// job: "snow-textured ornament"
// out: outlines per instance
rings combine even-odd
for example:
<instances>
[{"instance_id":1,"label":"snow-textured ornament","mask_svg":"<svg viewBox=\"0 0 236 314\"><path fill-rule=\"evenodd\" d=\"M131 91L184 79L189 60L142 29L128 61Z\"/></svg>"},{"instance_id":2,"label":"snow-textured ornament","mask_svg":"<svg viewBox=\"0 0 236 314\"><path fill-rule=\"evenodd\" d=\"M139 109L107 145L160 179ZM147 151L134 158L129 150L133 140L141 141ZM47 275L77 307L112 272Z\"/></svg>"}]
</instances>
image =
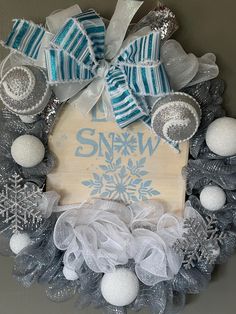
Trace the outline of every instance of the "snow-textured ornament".
<instances>
[{"instance_id":1,"label":"snow-textured ornament","mask_svg":"<svg viewBox=\"0 0 236 314\"><path fill-rule=\"evenodd\" d=\"M20 232L24 231L27 227L37 227L41 222L43 218L41 212L38 208L39 202L42 197L42 190L34 184L26 184L22 185L23 179L17 174L13 174L9 179L9 184L5 185L3 190L0 193L0 216L4 217L3 223L7 225L7 226L2 232L9 229L14 233Z\"/></svg>"},{"instance_id":2,"label":"snow-textured ornament","mask_svg":"<svg viewBox=\"0 0 236 314\"><path fill-rule=\"evenodd\" d=\"M195 218L189 218L185 219L184 224L184 229L187 231L183 233L182 238L177 240L174 245L173 248L176 252L184 257L183 266L187 269L194 267L196 263L204 260L205 261L210 264L214 264L219 254L219 243L221 243L225 237L224 233L219 230L216 225L217 221L214 215L205 217L206 221Z\"/></svg>"}]
</instances>

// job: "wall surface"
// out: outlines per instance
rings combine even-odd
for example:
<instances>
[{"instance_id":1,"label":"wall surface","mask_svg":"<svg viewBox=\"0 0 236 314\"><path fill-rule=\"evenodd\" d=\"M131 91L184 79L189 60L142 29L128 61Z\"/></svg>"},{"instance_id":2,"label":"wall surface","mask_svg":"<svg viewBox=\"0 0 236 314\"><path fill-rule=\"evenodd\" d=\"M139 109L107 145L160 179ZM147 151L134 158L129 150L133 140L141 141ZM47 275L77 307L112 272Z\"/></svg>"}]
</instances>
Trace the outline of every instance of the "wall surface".
<instances>
[{"instance_id":1,"label":"wall surface","mask_svg":"<svg viewBox=\"0 0 236 314\"><path fill-rule=\"evenodd\" d=\"M236 27L235 18L236 4L235 0L166 0L165 3L171 6L176 13L180 22L181 28L175 36L183 45L188 52L193 52L199 56L207 52L213 52L217 55L218 63L221 69L221 77L226 81L225 107L228 114L232 116L236 117L236 95L235 91L236 83L236 44L235 39ZM0 314L66 314L68 313L73 314L78 313L72 302L63 304L54 304L47 300L42 287L37 286L27 290L23 288L11 278L12 263L11 259L2 257L0 260ZM235 314L236 270L235 271L236 255L226 265L218 267L209 288L199 296L189 298L188 303L183 314ZM62 9L74 4L74 0L0 0L0 39L4 38L10 29L11 23L11 19L15 17L22 17L38 22L43 22L43 18L56 9ZM93 7L104 16L110 18L114 9L116 0L81 0L80 3L82 9ZM138 13L137 19L141 17L156 5L156 1L152 0L145 0L145 3ZM80 313L96 314L101 312L92 309L88 309ZM0 49L0 60L4 57L6 53L5 49Z\"/></svg>"}]
</instances>

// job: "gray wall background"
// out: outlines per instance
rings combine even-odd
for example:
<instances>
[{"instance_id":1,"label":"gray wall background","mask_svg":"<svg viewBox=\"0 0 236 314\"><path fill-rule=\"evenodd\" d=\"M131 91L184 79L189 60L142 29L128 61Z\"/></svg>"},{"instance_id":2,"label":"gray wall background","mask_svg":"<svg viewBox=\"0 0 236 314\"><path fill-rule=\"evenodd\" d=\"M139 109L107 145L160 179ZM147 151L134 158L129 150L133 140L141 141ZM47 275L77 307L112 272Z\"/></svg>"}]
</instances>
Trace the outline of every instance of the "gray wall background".
<instances>
[{"instance_id":1,"label":"gray wall background","mask_svg":"<svg viewBox=\"0 0 236 314\"><path fill-rule=\"evenodd\" d=\"M220 76L226 81L225 106L228 115L236 117L236 43L235 39L236 27L236 20L235 16L236 8L236 0L166 0L165 3L171 6L176 13L181 26L181 28L175 36L183 45L187 52L192 52L199 56L207 52L213 52L217 55L218 63L221 69ZM55 304L47 300L42 287L36 286L29 289L24 289L16 282L11 278L12 260L9 258L0 257L0 314L74 314L79 312L74 307L73 302L59 304ZM207 291L203 292L200 296L192 296L188 298L188 302L183 314L236 314L236 271L235 267L236 263L236 255L225 265L217 268L212 281ZM11 19L15 17L22 17L38 22L43 22L43 18L56 9L63 9L75 3L75 0L0 0L0 38L3 39L9 31L11 26ZM107 18L111 17L113 11L117 0L80 0L79 3L82 9L93 7L102 15ZM156 5L156 1L152 0L145 0L144 4L138 13L136 19L140 18ZM81 312L90 314L101 313L99 310L88 309ZM6 51L0 48L0 60L6 55Z\"/></svg>"}]
</instances>

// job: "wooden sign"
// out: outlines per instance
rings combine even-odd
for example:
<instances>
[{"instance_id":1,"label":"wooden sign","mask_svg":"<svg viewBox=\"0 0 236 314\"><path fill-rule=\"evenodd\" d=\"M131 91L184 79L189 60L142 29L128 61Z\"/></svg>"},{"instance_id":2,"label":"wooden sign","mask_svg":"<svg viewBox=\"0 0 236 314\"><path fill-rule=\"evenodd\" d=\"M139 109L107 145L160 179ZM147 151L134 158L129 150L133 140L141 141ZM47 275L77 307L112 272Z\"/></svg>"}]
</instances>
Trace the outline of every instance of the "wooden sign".
<instances>
[{"instance_id":1,"label":"wooden sign","mask_svg":"<svg viewBox=\"0 0 236 314\"><path fill-rule=\"evenodd\" d=\"M127 203L149 199L158 199L165 203L168 210L177 212L182 210L185 199L185 183L180 172L188 159L188 143L180 145L181 154L158 137L145 125L141 122L137 122L126 128L120 129L114 121L106 121L102 106L96 105L89 115L85 117L73 105L65 105L53 133L49 139L50 150L57 156L57 166L52 173L48 175L47 184L47 190L55 190L62 196L60 204L69 204L78 203L93 198L99 198L121 200Z\"/></svg>"}]
</instances>

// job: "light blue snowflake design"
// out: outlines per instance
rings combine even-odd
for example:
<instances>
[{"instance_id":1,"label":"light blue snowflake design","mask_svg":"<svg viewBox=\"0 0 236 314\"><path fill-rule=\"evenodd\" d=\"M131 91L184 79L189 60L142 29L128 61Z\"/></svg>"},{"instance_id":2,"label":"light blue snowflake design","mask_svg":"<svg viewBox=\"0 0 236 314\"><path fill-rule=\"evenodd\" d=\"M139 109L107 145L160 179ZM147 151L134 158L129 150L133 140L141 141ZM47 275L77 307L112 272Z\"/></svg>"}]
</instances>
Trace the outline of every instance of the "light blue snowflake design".
<instances>
[{"instance_id":1,"label":"light blue snowflake design","mask_svg":"<svg viewBox=\"0 0 236 314\"><path fill-rule=\"evenodd\" d=\"M127 132L119 134L118 135L117 133L114 139L114 150L124 156L127 156L135 152L137 148L137 140L135 136L130 134Z\"/></svg>"},{"instance_id":2,"label":"light blue snowflake design","mask_svg":"<svg viewBox=\"0 0 236 314\"><path fill-rule=\"evenodd\" d=\"M91 189L90 196L97 196L103 198L107 198L128 203L144 200L161 194L151 186L153 180L147 180L143 178L148 174L148 171L144 170L146 159L145 157L137 161L133 161L132 159L129 159L127 164L124 165L121 161L121 158L114 159L109 153L106 153L106 157L105 164L98 167L104 172L101 174L93 173L93 178L89 180L84 181L81 183Z\"/></svg>"}]
</instances>

